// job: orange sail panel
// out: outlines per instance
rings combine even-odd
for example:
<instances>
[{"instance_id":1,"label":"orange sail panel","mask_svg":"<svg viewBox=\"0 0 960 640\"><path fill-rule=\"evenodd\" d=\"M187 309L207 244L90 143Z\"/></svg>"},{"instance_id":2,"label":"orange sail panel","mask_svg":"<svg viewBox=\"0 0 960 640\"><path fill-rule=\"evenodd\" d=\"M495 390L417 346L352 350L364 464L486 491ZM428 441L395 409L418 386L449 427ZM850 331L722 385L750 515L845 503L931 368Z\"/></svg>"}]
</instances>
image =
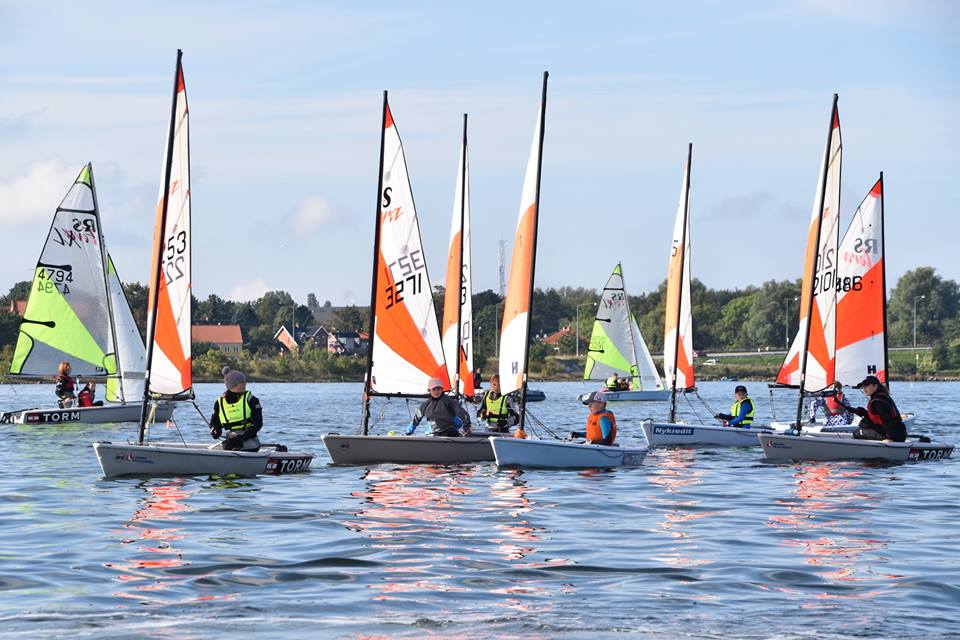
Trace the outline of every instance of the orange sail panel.
<instances>
[{"instance_id":1,"label":"orange sail panel","mask_svg":"<svg viewBox=\"0 0 960 640\"><path fill-rule=\"evenodd\" d=\"M189 140L189 113L182 68L178 57L176 90L174 101L172 127L172 142L165 160L158 201L151 272L151 302L156 298L156 310L151 304L148 313L148 344L152 354L148 374L149 388L152 393L171 396L188 392L192 386L191 359L191 313L191 206Z\"/></svg>"},{"instance_id":2,"label":"orange sail panel","mask_svg":"<svg viewBox=\"0 0 960 640\"><path fill-rule=\"evenodd\" d=\"M695 384L692 356L692 326L690 272L689 187L691 146L684 172L679 203L675 221L668 265L666 304L665 310L664 353L664 370L667 388L680 390L692 388Z\"/></svg>"},{"instance_id":3,"label":"orange sail panel","mask_svg":"<svg viewBox=\"0 0 960 640\"><path fill-rule=\"evenodd\" d=\"M388 105L385 109L382 188L380 193L379 232L379 245L374 312L374 333L371 346L370 390L375 394L422 395L426 393L429 379L436 376L450 385L432 296L432 291L422 247L419 227L401 141Z\"/></svg>"}]
</instances>

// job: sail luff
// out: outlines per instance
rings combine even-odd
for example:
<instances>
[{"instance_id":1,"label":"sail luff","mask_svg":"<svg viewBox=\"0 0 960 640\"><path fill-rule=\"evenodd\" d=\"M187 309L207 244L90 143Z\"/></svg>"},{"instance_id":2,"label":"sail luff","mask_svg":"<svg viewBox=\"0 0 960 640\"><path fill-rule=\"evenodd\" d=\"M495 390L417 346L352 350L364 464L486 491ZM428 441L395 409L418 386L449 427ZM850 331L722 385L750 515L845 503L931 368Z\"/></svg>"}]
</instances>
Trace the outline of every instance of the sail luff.
<instances>
[{"instance_id":1,"label":"sail luff","mask_svg":"<svg viewBox=\"0 0 960 640\"><path fill-rule=\"evenodd\" d=\"M362 435L368 435L369 427L369 415L371 392L371 380L373 361L376 299L378 280L378 269L380 246L380 222L383 181L384 152L386 125L388 109L388 93L385 89L383 93L382 113L380 124L381 134L377 192L374 225L374 239L370 305L369 312L367 362L364 383L364 391L362 403Z\"/></svg>"},{"instance_id":2,"label":"sail luff","mask_svg":"<svg viewBox=\"0 0 960 640\"><path fill-rule=\"evenodd\" d=\"M126 400L124 394L122 381L123 377L122 365L120 360L119 347L116 330L116 321L113 307L109 276L108 254L105 248L105 244L101 223L97 229L102 263L104 287L113 348L113 357L115 365L115 374L119 379L118 389L121 404L125 404ZM88 168L92 195L95 210L99 212L98 200L96 192L92 163L88 163Z\"/></svg>"},{"instance_id":3,"label":"sail luff","mask_svg":"<svg viewBox=\"0 0 960 640\"><path fill-rule=\"evenodd\" d=\"M665 321L664 371L671 394L668 420L673 423L676 418L676 396L681 376L684 390L693 386L692 352L688 353L687 345L692 343L692 321L690 317L690 299L689 266L687 262L687 254L689 247L689 198L692 157L692 143L688 143L688 156L685 168L681 193L681 198L674 227L674 236L671 243L671 255L668 265L668 277L666 298ZM684 362L681 370L681 358Z\"/></svg>"},{"instance_id":4,"label":"sail luff","mask_svg":"<svg viewBox=\"0 0 960 640\"><path fill-rule=\"evenodd\" d=\"M889 390L891 372L889 362L888 333L887 319L886 274L885 231L885 212L884 205L885 197L883 172L881 170L878 183L880 192L879 196L880 206L880 250L883 257L882 263L881 274L882 306L883 328L883 343L884 365L885 377L884 382Z\"/></svg>"},{"instance_id":5,"label":"sail luff","mask_svg":"<svg viewBox=\"0 0 960 640\"><path fill-rule=\"evenodd\" d=\"M799 433L801 427L809 348L815 300L817 293L813 288L816 283L823 289L824 283L815 281L820 264L821 242L827 185L831 170L831 159L833 148L834 130L839 128L837 105L838 101L838 94L834 94L820 181L817 205L813 212L814 241L811 246L808 242L807 263L801 295L801 322L807 320L803 333L804 337L800 354L799 389L795 424ZM839 174L835 188L839 191ZM835 211L831 214L836 217L839 213Z\"/></svg>"}]
</instances>

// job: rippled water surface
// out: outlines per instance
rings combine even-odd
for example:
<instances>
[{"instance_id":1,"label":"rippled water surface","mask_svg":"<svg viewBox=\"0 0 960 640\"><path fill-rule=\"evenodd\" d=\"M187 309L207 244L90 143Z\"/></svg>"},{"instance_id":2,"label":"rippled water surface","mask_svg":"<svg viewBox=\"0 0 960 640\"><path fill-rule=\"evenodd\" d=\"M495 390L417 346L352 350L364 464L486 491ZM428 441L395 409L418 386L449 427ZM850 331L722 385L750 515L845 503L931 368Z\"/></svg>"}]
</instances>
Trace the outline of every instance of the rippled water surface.
<instances>
[{"instance_id":1,"label":"rippled water surface","mask_svg":"<svg viewBox=\"0 0 960 640\"><path fill-rule=\"evenodd\" d=\"M207 638L255 633L262 637L608 637L630 633L649 638L795 637L956 637L960 629L959 460L890 466L847 462L773 465L761 462L760 449L660 449L651 451L642 467L609 471L500 471L493 465L332 467L318 437L327 431L353 432L358 424L360 384L252 384L265 407L264 439L318 453L311 474L229 481L208 478L103 480L90 443L135 437L135 425L0 427L7 438L0 452L0 636ZM956 442L960 383L903 383L892 389L900 407L921 414L913 430ZM575 383L542 383L549 400L530 406L539 419L561 431L583 425L586 412L573 398L586 387ZM640 437L639 418L664 415L664 402L615 406L623 440ZM33 406L54 396L51 386L0 386L0 409ZM208 437L194 409L181 405L174 416L190 441ZM726 410L735 383L705 383L700 392L718 410ZM384 409L381 431L407 424L407 406L396 400ZM751 385L764 420L770 415L770 398L758 382ZM199 385L199 404L208 412L220 385ZM778 391L777 409L784 418L795 396ZM173 439L177 432L158 426L153 435Z\"/></svg>"}]
</instances>

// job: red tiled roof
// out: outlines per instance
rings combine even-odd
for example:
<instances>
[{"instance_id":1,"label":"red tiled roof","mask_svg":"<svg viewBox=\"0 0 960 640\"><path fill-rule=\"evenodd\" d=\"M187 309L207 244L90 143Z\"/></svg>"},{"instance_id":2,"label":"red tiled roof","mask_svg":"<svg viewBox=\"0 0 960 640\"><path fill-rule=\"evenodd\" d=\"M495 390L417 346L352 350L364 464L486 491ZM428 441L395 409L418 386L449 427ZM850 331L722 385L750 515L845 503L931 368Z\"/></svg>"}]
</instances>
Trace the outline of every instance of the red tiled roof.
<instances>
[{"instance_id":1,"label":"red tiled roof","mask_svg":"<svg viewBox=\"0 0 960 640\"><path fill-rule=\"evenodd\" d=\"M243 344L243 339L241 329L238 325L193 325L191 333L193 343L226 344Z\"/></svg>"},{"instance_id":2,"label":"red tiled roof","mask_svg":"<svg viewBox=\"0 0 960 640\"><path fill-rule=\"evenodd\" d=\"M21 317L24 315L26 307L27 301L25 300L11 300L9 310L11 313L15 313Z\"/></svg>"},{"instance_id":3,"label":"red tiled roof","mask_svg":"<svg viewBox=\"0 0 960 640\"><path fill-rule=\"evenodd\" d=\"M546 337L543 341L546 344L554 344L558 343L561 339L572 332L572 328L568 326Z\"/></svg>"}]
</instances>

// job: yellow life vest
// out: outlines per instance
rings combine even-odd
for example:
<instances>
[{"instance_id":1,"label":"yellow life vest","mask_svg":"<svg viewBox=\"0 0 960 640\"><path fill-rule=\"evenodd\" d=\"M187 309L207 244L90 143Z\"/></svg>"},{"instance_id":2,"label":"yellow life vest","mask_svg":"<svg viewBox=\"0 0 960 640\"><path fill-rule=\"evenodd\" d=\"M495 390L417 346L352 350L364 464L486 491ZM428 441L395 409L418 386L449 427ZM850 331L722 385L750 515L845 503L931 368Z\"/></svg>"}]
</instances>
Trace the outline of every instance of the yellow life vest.
<instances>
[{"instance_id":1,"label":"yellow life vest","mask_svg":"<svg viewBox=\"0 0 960 640\"><path fill-rule=\"evenodd\" d=\"M492 391L488 391L485 395L484 406L485 404L486 419L490 422L496 423L501 418L506 419L509 413L506 405L507 399L506 394L501 394L499 398L495 400L492 397Z\"/></svg>"},{"instance_id":2,"label":"yellow life vest","mask_svg":"<svg viewBox=\"0 0 960 640\"><path fill-rule=\"evenodd\" d=\"M252 393L246 390L241 397L234 403L227 402L226 397L222 395L217 401L217 409L221 427L237 432L242 431L253 424L252 411L249 402Z\"/></svg>"},{"instance_id":3,"label":"yellow life vest","mask_svg":"<svg viewBox=\"0 0 960 640\"><path fill-rule=\"evenodd\" d=\"M730 413L735 419L739 414L741 405L745 402L750 401L750 409L743 420L737 424L744 425L751 425L752 423L755 411L755 403L748 396L742 400L738 400L733 403L730 408Z\"/></svg>"}]
</instances>

